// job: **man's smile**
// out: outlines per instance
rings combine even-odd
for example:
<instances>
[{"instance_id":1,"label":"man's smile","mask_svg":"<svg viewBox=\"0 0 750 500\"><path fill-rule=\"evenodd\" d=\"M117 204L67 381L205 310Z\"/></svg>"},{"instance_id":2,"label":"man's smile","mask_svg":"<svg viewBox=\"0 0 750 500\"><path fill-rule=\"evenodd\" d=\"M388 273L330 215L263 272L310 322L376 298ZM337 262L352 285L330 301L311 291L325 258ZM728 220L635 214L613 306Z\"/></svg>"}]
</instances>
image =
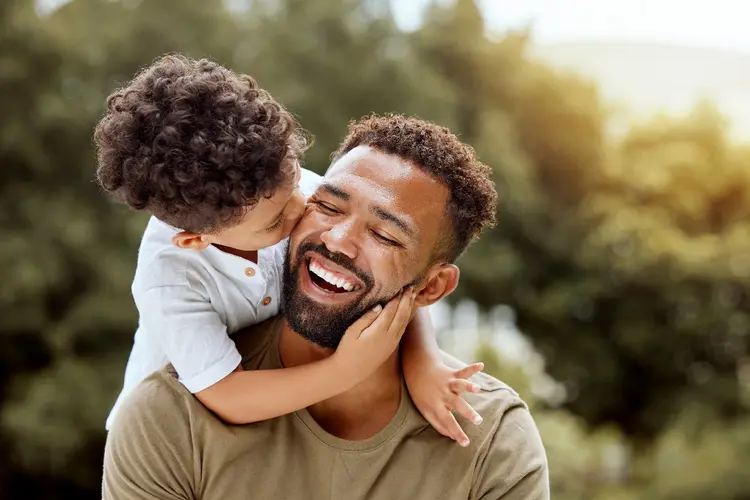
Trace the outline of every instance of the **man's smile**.
<instances>
[{"instance_id":1,"label":"man's smile","mask_svg":"<svg viewBox=\"0 0 750 500\"><path fill-rule=\"evenodd\" d=\"M327 305L342 304L352 304L370 288L357 274L315 251L311 250L306 252L298 270L300 291L306 296L316 302Z\"/></svg>"},{"instance_id":2,"label":"man's smile","mask_svg":"<svg viewBox=\"0 0 750 500\"><path fill-rule=\"evenodd\" d=\"M321 256L310 256L307 261L308 268L312 280L315 285L328 291L335 293L341 293L357 291L363 288L361 281L352 273L340 267Z\"/></svg>"}]
</instances>

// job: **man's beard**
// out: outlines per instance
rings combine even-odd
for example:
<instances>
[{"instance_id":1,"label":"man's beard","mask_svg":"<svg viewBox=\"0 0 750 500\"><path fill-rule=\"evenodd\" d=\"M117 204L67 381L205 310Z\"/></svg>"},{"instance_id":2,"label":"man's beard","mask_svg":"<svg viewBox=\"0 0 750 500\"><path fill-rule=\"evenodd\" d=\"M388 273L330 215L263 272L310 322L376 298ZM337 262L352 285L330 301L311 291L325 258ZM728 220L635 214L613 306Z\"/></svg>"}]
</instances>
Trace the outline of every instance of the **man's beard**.
<instances>
[{"instance_id":1,"label":"man's beard","mask_svg":"<svg viewBox=\"0 0 750 500\"><path fill-rule=\"evenodd\" d=\"M372 276L357 268L349 258L341 254L329 252L325 245L308 242L301 244L297 251L297 256L294 263L291 262L291 243L287 251L282 283L282 309L290 328L307 340L323 348L336 349L348 328L367 311L378 304L384 306L399 293L400 289L390 295L382 297L368 297L368 293L372 290L374 283ZM299 291L299 272L308 272L308 263L304 256L311 252L320 255L353 273L362 281L364 285L357 299L350 304L328 307L309 298Z\"/></svg>"}]
</instances>

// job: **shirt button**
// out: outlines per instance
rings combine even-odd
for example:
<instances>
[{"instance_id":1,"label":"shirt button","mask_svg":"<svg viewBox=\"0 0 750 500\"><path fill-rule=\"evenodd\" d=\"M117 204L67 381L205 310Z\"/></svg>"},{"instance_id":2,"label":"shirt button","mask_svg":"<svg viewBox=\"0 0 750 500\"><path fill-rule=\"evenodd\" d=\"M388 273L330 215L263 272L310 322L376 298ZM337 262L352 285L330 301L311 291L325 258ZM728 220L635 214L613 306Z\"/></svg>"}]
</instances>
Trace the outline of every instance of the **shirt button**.
<instances>
[{"instance_id":1,"label":"shirt button","mask_svg":"<svg viewBox=\"0 0 750 500\"><path fill-rule=\"evenodd\" d=\"M263 299L262 303L264 306L268 306L271 302L273 300L269 297L267 297Z\"/></svg>"},{"instance_id":2,"label":"shirt button","mask_svg":"<svg viewBox=\"0 0 750 500\"><path fill-rule=\"evenodd\" d=\"M246 276L251 277L253 277L256 273L256 271L251 267L249 267L245 269L245 272Z\"/></svg>"}]
</instances>

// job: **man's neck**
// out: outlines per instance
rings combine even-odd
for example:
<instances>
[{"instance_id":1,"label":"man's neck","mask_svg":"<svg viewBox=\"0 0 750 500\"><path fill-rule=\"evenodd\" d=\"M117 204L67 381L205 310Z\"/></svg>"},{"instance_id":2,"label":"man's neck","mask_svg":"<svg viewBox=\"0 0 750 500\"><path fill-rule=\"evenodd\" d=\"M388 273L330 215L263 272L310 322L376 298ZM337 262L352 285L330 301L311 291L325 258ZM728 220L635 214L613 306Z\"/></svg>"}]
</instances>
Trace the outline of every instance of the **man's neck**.
<instances>
[{"instance_id":1,"label":"man's neck","mask_svg":"<svg viewBox=\"0 0 750 500\"><path fill-rule=\"evenodd\" d=\"M398 410L401 399L402 384L398 350L387 361L361 383L346 392L310 406L307 410L323 429L332 434L343 439L358 440L369 438L387 426ZM332 355L333 351L316 346L290 329L285 320L281 327L279 342L279 354L284 367L291 367L314 362Z\"/></svg>"}]
</instances>

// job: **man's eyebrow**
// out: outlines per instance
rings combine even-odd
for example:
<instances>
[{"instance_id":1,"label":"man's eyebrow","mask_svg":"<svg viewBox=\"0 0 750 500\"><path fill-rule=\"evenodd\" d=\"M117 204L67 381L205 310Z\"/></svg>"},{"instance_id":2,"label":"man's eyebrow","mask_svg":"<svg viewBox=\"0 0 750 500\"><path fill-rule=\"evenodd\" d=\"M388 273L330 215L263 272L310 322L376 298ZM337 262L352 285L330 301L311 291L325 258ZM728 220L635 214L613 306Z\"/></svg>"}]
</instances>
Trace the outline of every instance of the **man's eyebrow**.
<instances>
[{"instance_id":1,"label":"man's eyebrow","mask_svg":"<svg viewBox=\"0 0 750 500\"><path fill-rule=\"evenodd\" d=\"M410 224L404 219L387 210L377 206L375 206L370 209L380 219L394 224L406 234L410 239L416 239L416 232ZM321 189L338 198L344 201L350 201L351 197L349 193L340 188L330 184L331 183L322 183L320 186Z\"/></svg>"},{"instance_id":2,"label":"man's eyebrow","mask_svg":"<svg viewBox=\"0 0 750 500\"><path fill-rule=\"evenodd\" d=\"M330 194L336 197L345 201L350 201L350 194L340 188L339 188L328 183L324 183L320 185L320 188L326 191Z\"/></svg>"},{"instance_id":3,"label":"man's eyebrow","mask_svg":"<svg viewBox=\"0 0 750 500\"><path fill-rule=\"evenodd\" d=\"M414 230L409 223L408 223L402 218L380 207L375 206L371 210L382 220L387 221L392 223L398 227L411 239L415 239L416 235Z\"/></svg>"}]
</instances>

